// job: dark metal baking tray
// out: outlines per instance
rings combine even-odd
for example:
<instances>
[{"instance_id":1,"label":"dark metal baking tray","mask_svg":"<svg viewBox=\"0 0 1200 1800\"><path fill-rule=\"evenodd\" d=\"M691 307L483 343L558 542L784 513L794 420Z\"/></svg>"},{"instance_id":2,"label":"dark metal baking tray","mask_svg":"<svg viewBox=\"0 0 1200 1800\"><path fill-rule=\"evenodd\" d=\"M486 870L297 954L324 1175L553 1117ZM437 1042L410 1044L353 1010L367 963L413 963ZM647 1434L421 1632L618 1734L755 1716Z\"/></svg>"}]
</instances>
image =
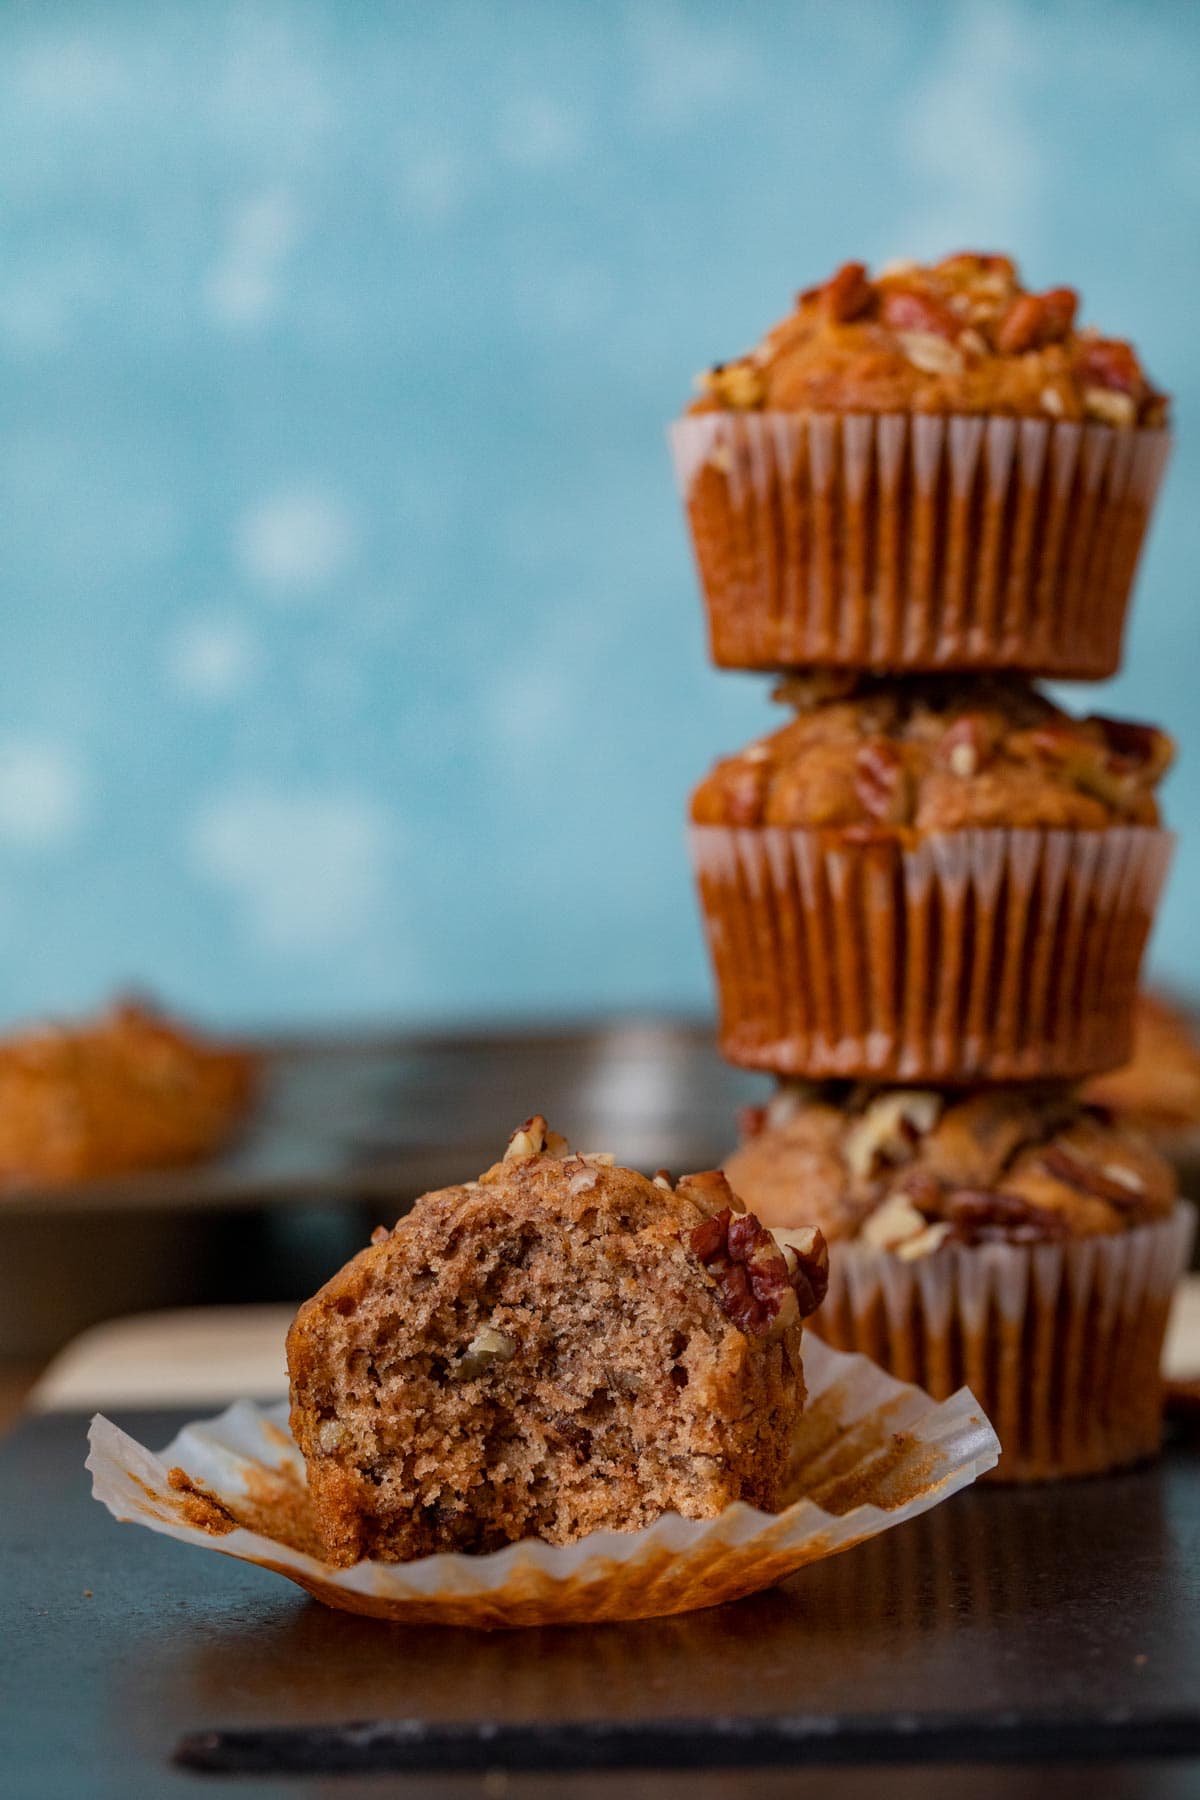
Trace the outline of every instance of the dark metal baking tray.
<instances>
[{"instance_id":1,"label":"dark metal baking tray","mask_svg":"<svg viewBox=\"0 0 1200 1800\"><path fill-rule=\"evenodd\" d=\"M1178 1438L1160 1465L1100 1480L1030 1490L972 1489L917 1520L733 1607L641 1624L489 1634L396 1627L325 1610L270 1574L115 1524L88 1495L82 1417L31 1419L0 1445L0 1791L18 1796L115 1795L131 1800L203 1791L281 1795L649 1796L921 1796L1095 1793L1176 1797L1194 1791L1195 1762L1200 1756L1200 1445ZM144 1441L166 1442L180 1416L125 1414L119 1420ZM373 1741L395 1779L335 1772L369 1765L346 1748ZM1027 1764L1103 1759L1089 1778L1059 1769L1041 1786ZM182 1748L195 1764L243 1772L201 1778L173 1761ZM365 1740L340 1729L365 1720L383 1727Z\"/></svg>"},{"instance_id":2,"label":"dark metal baking tray","mask_svg":"<svg viewBox=\"0 0 1200 1800\"><path fill-rule=\"evenodd\" d=\"M501 1154L513 1128L532 1111L539 1111L583 1149L613 1149L632 1165L693 1167L719 1160L734 1140L736 1108L746 1097L770 1092L769 1081L729 1068L718 1056L710 1023L631 1018L572 1028L514 1027L403 1035L356 1033L251 1042L262 1062L261 1099L243 1135L227 1154L200 1166L0 1195L0 1223L19 1216L166 1209L177 1211L261 1205L305 1205L324 1198L410 1198L432 1186L472 1177Z\"/></svg>"}]
</instances>

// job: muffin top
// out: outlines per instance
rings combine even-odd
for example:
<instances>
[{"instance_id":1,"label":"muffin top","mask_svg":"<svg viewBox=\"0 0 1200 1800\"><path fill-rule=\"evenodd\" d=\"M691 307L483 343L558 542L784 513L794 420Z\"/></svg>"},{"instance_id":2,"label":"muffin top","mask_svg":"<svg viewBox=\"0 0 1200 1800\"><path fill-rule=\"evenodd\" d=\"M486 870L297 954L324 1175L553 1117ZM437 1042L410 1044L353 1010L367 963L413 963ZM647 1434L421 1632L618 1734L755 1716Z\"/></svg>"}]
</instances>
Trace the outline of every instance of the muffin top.
<instances>
[{"instance_id":1,"label":"muffin top","mask_svg":"<svg viewBox=\"0 0 1200 1800\"><path fill-rule=\"evenodd\" d=\"M789 724L718 763L691 795L693 823L839 829L864 838L992 826L1100 829L1114 823L1156 824L1159 816L1153 789L1173 758L1171 739L1153 727L1096 717L1074 719L1024 682L996 677L928 677L897 684L880 677L803 677L782 684L775 696L799 709Z\"/></svg>"},{"instance_id":2,"label":"muffin top","mask_svg":"<svg viewBox=\"0 0 1200 1800\"><path fill-rule=\"evenodd\" d=\"M1130 343L1075 326L1078 295L1062 286L1037 294L1023 288L1015 263L1005 255L963 252L928 266L910 262L891 263L872 279L863 263L845 263L827 282L799 293L794 312L772 329L756 349L699 377L702 392L689 411L742 410L957 413L991 413L1062 420L1091 420L1118 427L1165 425L1169 400L1151 385Z\"/></svg>"},{"instance_id":3,"label":"muffin top","mask_svg":"<svg viewBox=\"0 0 1200 1800\"><path fill-rule=\"evenodd\" d=\"M566 1253L573 1230L682 1242L715 1287L721 1309L744 1335L776 1337L816 1309L824 1295L828 1261L819 1233L806 1245L783 1252L732 1190L722 1170L710 1170L673 1177L663 1168L651 1178L617 1164L610 1153L578 1154L536 1114L513 1132L503 1159L474 1180L421 1196L392 1230L381 1226L373 1233L370 1245L348 1262L302 1310L299 1318L322 1306L359 1299L379 1266L394 1253L393 1236L426 1244L434 1256L443 1238L483 1219L491 1230L506 1231L513 1221L549 1212L559 1224Z\"/></svg>"},{"instance_id":4,"label":"muffin top","mask_svg":"<svg viewBox=\"0 0 1200 1800\"><path fill-rule=\"evenodd\" d=\"M728 1176L748 1205L773 1229L819 1227L827 1240L850 1239L912 1259L937 1251L943 1244L1036 1243L1114 1234L1170 1214L1177 1188L1171 1166L1140 1134L1062 1088L1002 1088L973 1092L790 1084L781 1088L768 1108L747 1122L753 1134L726 1163Z\"/></svg>"}]
</instances>

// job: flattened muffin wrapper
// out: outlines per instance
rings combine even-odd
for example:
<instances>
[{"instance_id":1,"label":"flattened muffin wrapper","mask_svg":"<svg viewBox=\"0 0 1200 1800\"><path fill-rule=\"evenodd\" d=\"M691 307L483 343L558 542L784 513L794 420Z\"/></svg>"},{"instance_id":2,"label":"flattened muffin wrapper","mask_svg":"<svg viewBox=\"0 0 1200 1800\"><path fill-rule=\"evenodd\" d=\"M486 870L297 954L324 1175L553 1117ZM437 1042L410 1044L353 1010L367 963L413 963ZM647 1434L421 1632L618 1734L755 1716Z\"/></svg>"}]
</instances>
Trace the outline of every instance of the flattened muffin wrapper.
<instances>
[{"instance_id":1,"label":"flattened muffin wrapper","mask_svg":"<svg viewBox=\"0 0 1200 1800\"><path fill-rule=\"evenodd\" d=\"M655 1617L731 1601L774 1584L804 1566L866 1540L939 1503L995 1465L999 1442L973 1395L965 1389L936 1404L917 1387L897 1381L862 1356L843 1354L806 1334L804 1356L809 1401L796 1423L790 1480L797 1499L778 1515L736 1503L711 1520L694 1521L670 1513L640 1532L600 1532L561 1547L530 1539L485 1555L441 1554L403 1565L366 1561L348 1569L329 1567L315 1554L300 1453L288 1435L286 1405L264 1409L242 1400L212 1420L190 1424L157 1456L98 1414L89 1433L93 1493L115 1517L189 1544L275 1569L333 1607L406 1622L501 1627ZM170 1485L171 1469L186 1471L186 1482Z\"/></svg>"},{"instance_id":2,"label":"flattened muffin wrapper","mask_svg":"<svg viewBox=\"0 0 1200 1800\"><path fill-rule=\"evenodd\" d=\"M693 826L691 849L719 998L721 1052L732 1063L786 1075L890 1080L1073 1079L1119 1065L1131 1054L1134 1004L1142 953L1173 850L1173 834L1153 826L1113 826L1103 830L977 828L929 834L908 845L895 838L858 843L833 830Z\"/></svg>"},{"instance_id":3,"label":"flattened muffin wrapper","mask_svg":"<svg viewBox=\"0 0 1200 1800\"><path fill-rule=\"evenodd\" d=\"M1116 1235L1037 1245L944 1246L934 1254L905 1261L892 1252L839 1241L832 1246L828 1298L811 1327L840 1349L868 1354L901 1379L920 1383L935 1395L952 1393L965 1383L978 1395L1000 1438L1001 1458L992 1475L996 1481L1031 1482L1099 1472L1137 1462L1158 1452L1164 1399L1160 1369L1171 1298L1191 1255L1197 1209L1180 1201L1171 1217Z\"/></svg>"},{"instance_id":4,"label":"flattened muffin wrapper","mask_svg":"<svg viewBox=\"0 0 1200 1800\"><path fill-rule=\"evenodd\" d=\"M724 667L832 666L897 670L1001 669L1096 679L1119 667L1125 614L1143 539L1170 450L1168 431L993 415L785 413L728 411L684 417L669 432L676 474L689 521L708 616L713 661Z\"/></svg>"}]
</instances>

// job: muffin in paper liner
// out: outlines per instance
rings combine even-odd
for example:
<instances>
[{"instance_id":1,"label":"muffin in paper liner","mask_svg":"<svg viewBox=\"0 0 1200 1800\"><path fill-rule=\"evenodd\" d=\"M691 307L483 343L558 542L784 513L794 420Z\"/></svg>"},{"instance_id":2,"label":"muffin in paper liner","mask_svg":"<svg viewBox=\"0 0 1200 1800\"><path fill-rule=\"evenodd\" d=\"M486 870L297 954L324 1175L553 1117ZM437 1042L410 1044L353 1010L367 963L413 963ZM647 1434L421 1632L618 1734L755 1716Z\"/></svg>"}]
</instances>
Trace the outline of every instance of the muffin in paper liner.
<instances>
[{"instance_id":1,"label":"muffin in paper liner","mask_svg":"<svg viewBox=\"0 0 1200 1800\"><path fill-rule=\"evenodd\" d=\"M789 1483L798 1498L777 1516L738 1503L711 1520L693 1521L671 1513L637 1533L602 1532L561 1547L529 1539L487 1555L439 1554L404 1565L369 1561L337 1569L320 1561L305 1491L303 1462L286 1429L286 1405L263 1410L242 1400L211 1421L187 1425L158 1457L97 1414L89 1433L93 1494L118 1519L282 1573L329 1606L386 1619L489 1628L650 1618L717 1605L769 1587L807 1564L846 1549L934 1506L994 1466L999 1449L995 1433L971 1393L964 1390L935 1404L922 1390L891 1378L862 1355L844 1355L806 1334L805 1369L810 1401L796 1424Z\"/></svg>"},{"instance_id":2,"label":"muffin in paper liner","mask_svg":"<svg viewBox=\"0 0 1200 1800\"><path fill-rule=\"evenodd\" d=\"M1118 669L1127 605L1143 540L1171 445L1168 430L991 415L859 414L720 411L687 416L671 426L671 446L707 609L713 661L721 667L770 668L828 666L896 671L1002 669L1097 680Z\"/></svg>"},{"instance_id":3,"label":"muffin in paper liner","mask_svg":"<svg viewBox=\"0 0 1200 1800\"><path fill-rule=\"evenodd\" d=\"M934 1254L905 1261L893 1252L843 1240L831 1246L830 1286L826 1302L811 1326L832 1346L869 1355L902 1380L921 1383L936 1398L969 1383L996 1428L1002 1450L992 1480L1027 1483L1102 1472L1146 1459L1159 1451L1163 1414L1162 1349L1173 1292L1190 1255L1196 1220L1196 1208L1181 1201L1169 1218L1116 1234L1034 1245L944 1245ZM780 1241L788 1241L788 1229L775 1228Z\"/></svg>"},{"instance_id":4,"label":"muffin in paper liner","mask_svg":"<svg viewBox=\"0 0 1200 1800\"><path fill-rule=\"evenodd\" d=\"M786 1075L948 1081L1073 1078L1115 1067L1129 1057L1141 957L1174 842L1171 832L1151 826L1113 826L1103 830L972 828L904 840L797 828L692 826L690 843L719 998L721 1053L732 1063Z\"/></svg>"}]
</instances>

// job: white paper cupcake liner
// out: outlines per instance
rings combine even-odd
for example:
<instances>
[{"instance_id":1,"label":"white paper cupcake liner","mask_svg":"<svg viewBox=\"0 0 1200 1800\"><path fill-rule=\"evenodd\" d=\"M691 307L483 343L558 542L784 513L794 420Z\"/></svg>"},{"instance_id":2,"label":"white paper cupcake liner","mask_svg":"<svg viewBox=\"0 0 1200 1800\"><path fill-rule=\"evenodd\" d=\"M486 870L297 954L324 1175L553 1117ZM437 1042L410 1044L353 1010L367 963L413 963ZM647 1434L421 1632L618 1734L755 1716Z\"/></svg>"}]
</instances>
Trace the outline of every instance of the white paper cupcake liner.
<instances>
[{"instance_id":1,"label":"white paper cupcake liner","mask_svg":"<svg viewBox=\"0 0 1200 1800\"><path fill-rule=\"evenodd\" d=\"M1112 1236L1033 1246L994 1244L971 1247L952 1245L912 1261L852 1242L831 1245L830 1292L811 1325L829 1344L868 1355L904 1381L917 1382L937 1397L969 1383L995 1427L1002 1447L995 1480L1027 1482L1098 1472L1139 1461L1159 1450L1163 1397L1160 1364L1171 1297L1191 1254L1196 1208L1181 1201L1170 1218Z\"/></svg>"},{"instance_id":2,"label":"white paper cupcake liner","mask_svg":"<svg viewBox=\"0 0 1200 1800\"><path fill-rule=\"evenodd\" d=\"M691 530L708 615L713 661L727 667L833 666L887 670L1010 669L1045 675L1103 678L1119 667L1124 620L1140 549L1171 445L1167 431L984 415L730 413L687 416L671 427L671 451Z\"/></svg>"},{"instance_id":3,"label":"white paper cupcake liner","mask_svg":"<svg viewBox=\"0 0 1200 1800\"><path fill-rule=\"evenodd\" d=\"M733 1601L926 1511L994 1466L998 1452L997 1437L971 1393L963 1391L935 1404L926 1393L892 1378L861 1355L844 1355L805 1334L805 1372L810 1400L796 1427L790 1481L797 1500L776 1516L737 1503L712 1520L690 1521L672 1513L637 1533L603 1532L563 1547L527 1540L488 1555L443 1554L402 1565L365 1561L350 1569L331 1568L314 1555L302 1460L286 1429L286 1405L265 1410L242 1400L213 1420L186 1426L158 1457L98 1414L89 1433L93 1493L115 1517L204 1549L277 1570L332 1607L410 1623L507 1627L655 1617ZM186 1470L188 1485L171 1486L171 1469Z\"/></svg>"},{"instance_id":4,"label":"white paper cupcake liner","mask_svg":"<svg viewBox=\"0 0 1200 1800\"><path fill-rule=\"evenodd\" d=\"M1142 954L1175 839L1159 827L1114 826L1101 831L990 828L928 834L907 846L897 838L857 843L844 834L778 827L739 827L693 826L690 841L719 998L721 1053L733 1063L790 1075L898 1080L1073 1079L1121 1064L1131 1053L1134 1002Z\"/></svg>"}]
</instances>

